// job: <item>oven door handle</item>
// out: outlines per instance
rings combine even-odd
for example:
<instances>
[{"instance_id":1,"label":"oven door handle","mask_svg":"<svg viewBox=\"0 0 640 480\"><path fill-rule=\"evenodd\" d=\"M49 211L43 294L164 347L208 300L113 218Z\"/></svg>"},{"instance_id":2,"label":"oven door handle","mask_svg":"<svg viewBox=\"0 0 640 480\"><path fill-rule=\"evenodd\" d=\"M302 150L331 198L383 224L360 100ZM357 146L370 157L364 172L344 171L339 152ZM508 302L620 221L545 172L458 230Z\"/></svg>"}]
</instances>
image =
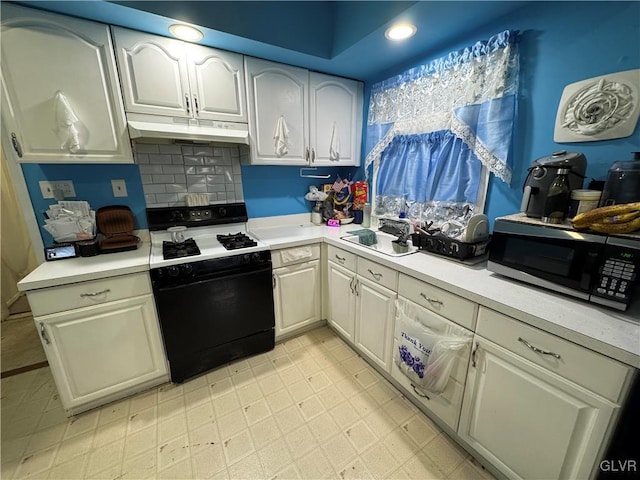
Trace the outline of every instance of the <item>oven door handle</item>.
<instances>
[{"instance_id":1,"label":"oven door handle","mask_svg":"<svg viewBox=\"0 0 640 480\"><path fill-rule=\"evenodd\" d=\"M260 268L251 268L243 267L239 269L235 269L218 272L214 272L200 277L191 277L187 278L182 281L174 283L159 282L156 280L152 280L152 285L155 292L160 292L188 287L202 283L218 280L260 274L265 274L272 275L272 266L268 265Z\"/></svg>"}]
</instances>

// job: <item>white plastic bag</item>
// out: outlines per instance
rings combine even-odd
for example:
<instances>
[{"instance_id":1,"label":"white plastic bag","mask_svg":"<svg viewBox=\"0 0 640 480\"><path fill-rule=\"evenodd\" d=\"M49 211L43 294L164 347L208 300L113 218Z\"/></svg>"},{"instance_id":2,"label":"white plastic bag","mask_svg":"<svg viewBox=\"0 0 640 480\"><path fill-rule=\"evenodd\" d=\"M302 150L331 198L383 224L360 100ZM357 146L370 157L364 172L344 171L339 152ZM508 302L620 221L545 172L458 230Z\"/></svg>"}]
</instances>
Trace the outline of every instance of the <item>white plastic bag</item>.
<instances>
[{"instance_id":1,"label":"white plastic bag","mask_svg":"<svg viewBox=\"0 0 640 480\"><path fill-rule=\"evenodd\" d=\"M412 382L417 388L437 394L445 390L451 373L459 357L460 350L470 347L473 335L470 331L451 322L407 300L400 298L396 304L396 336L398 347L394 353L394 361L399 368Z\"/></svg>"}]
</instances>

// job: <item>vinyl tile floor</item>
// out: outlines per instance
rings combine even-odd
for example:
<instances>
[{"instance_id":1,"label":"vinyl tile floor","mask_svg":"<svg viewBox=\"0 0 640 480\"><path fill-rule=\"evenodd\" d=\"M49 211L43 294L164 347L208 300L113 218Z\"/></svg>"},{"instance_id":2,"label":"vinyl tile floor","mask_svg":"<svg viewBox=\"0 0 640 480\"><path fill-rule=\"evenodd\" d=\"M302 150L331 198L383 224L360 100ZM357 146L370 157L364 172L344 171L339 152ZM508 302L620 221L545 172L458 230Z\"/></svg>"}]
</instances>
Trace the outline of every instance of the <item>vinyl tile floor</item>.
<instances>
[{"instance_id":1,"label":"vinyl tile floor","mask_svg":"<svg viewBox=\"0 0 640 480\"><path fill-rule=\"evenodd\" d=\"M41 363L46 361L46 356L40 341L39 335L31 315L26 315L24 317L5 321L0 323L0 332L1 336L0 345L0 366L3 373Z\"/></svg>"},{"instance_id":2,"label":"vinyl tile floor","mask_svg":"<svg viewBox=\"0 0 640 480\"><path fill-rule=\"evenodd\" d=\"M182 384L166 384L71 418L66 418L49 368L43 368L3 379L1 383L2 444L1 478L70 479L322 479L494 479L464 451L327 327L321 327L279 344L270 352L231 363Z\"/></svg>"}]
</instances>

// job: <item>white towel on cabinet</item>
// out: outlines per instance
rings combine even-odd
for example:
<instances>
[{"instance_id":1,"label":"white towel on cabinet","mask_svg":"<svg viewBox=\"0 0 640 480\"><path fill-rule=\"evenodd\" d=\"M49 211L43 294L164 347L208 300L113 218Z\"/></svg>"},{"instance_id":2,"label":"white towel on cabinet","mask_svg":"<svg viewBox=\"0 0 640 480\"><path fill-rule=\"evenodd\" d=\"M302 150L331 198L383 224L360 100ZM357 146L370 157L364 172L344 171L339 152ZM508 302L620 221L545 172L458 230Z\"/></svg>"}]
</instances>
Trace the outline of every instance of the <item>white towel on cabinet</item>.
<instances>
[{"instance_id":1,"label":"white towel on cabinet","mask_svg":"<svg viewBox=\"0 0 640 480\"><path fill-rule=\"evenodd\" d=\"M68 148L69 152L76 153L80 150L79 134L74 124L79 121L65 95L60 91L58 91L55 96L55 109L56 121L58 129L58 133L62 140L61 149Z\"/></svg>"},{"instance_id":2,"label":"white towel on cabinet","mask_svg":"<svg viewBox=\"0 0 640 480\"><path fill-rule=\"evenodd\" d=\"M333 123L329 152L329 157L331 161L338 161L340 158L340 142L336 122Z\"/></svg>"},{"instance_id":3,"label":"white towel on cabinet","mask_svg":"<svg viewBox=\"0 0 640 480\"><path fill-rule=\"evenodd\" d=\"M288 153L289 145L289 130L286 124L286 122L283 116L280 116L277 122L274 133L275 145L275 153L277 157L282 157Z\"/></svg>"}]
</instances>

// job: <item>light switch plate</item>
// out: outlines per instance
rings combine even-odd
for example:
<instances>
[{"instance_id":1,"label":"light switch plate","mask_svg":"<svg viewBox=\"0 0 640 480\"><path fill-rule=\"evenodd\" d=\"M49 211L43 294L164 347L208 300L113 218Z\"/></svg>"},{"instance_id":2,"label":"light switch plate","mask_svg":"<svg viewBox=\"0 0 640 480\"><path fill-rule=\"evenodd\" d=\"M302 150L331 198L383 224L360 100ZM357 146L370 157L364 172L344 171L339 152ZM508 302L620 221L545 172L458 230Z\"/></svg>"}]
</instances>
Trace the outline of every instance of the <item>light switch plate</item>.
<instances>
[{"instance_id":1,"label":"light switch plate","mask_svg":"<svg viewBox=\"0 0 640 480\"><path fill-rule=\"evenodd\" d=\"M62 192L63 198L71 198L77 196L74 187L73 182L69 180L70 181L40 181L39 184L42 195L44 199L56 198L55 195L56 191Z\"/></svg>"},{"instance_id":2,"label":"light switch plate","mask_svg":"<svg viewBox=\"0 0 640 480\"><path fill-rule=\"evenodd\" d=\"M128 195L125 180L121 179L113 179L112 181L111 179L113 193L114 197L127 197Z\"/></svg>"}]
</instances>

